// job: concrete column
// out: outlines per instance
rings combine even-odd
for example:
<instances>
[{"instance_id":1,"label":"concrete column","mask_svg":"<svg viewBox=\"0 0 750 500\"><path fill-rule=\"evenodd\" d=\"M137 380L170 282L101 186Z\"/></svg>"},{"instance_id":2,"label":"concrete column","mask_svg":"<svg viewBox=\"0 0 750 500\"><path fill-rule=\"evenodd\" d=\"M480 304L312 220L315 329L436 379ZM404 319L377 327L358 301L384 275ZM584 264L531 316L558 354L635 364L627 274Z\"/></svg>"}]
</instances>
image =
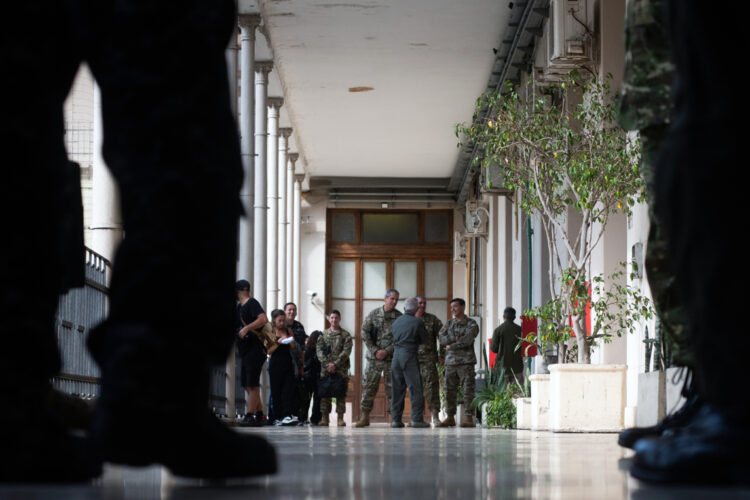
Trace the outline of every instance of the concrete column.
<instances>
[{"instance_id":1,"label":"concrete column","mask_svg":"<svg viewBox=\"0 0 750 500\"><path fill-rule=\"evenodd\" d=\"M287 275L292 272L286 267L287 263L286 255L288 245L286 228L288 224L289 215L287 211L287 164L288 140L292 132L292 128L279 128L278 165L278 208L279 212L278 221L278 284L279 292L278 301L280 306L289 301L289 290L286 285L287 283Z\"/></svg>"},{"instance_id":2,"label":"concrete column","mask_svg":"<svg viewBox=\"0 0 750 500\"><path fill-rule=\"evenodd\" d=\"M103 130L101 96L99 87L95 84L94 91L93 132L92 192L91 233L92 249L113 263L116 250L123 236L119 194L119 188L107 167L102 156Z\"/></svg>"},{"instance_id":3,"label":"concrete column","mask_svg":"<svg viewBox=\"0 0 750 500\"><path fill-rule=\"evenodd\" d=\"M278 132L279 112L283 102L283 98L277 97L270 97L267 102L268 106L268 129L267 152L267 203L269 208L267 216L267 310L278 309L278 183Z\"/></svg>"},{"instance_id":4,"label":"concrete column","mask_svg":"<svg viewBox=\"0 0 750 500\"><path fill-rule=\"evenodd\" d=\"M305 177L305 174L295 174L294 191L293 218L293 263L292 267L293 275L293 292L294 302L299 305L300 301L300 218L301 196L301 185Z\"/></svg>"},{"instance_id":5,"label":"concrete column","mask_svg":"<svg viewBox=\"0 0 750 500\"><path fill-rule=\"evenodd\" d=\"M254 183L254 236L253 240L254 248L254 255L252 283L253 283L252 294L261 304L267 310L266 293L267 288L266 273L267 260L266 253L266 246L267 230L266 226L268 209L267 204L266 156L267 148L267 97L268 75L272 69L273 65L272 61L256 61L254 66L255 78L255 119L254 136L255 140Z\"/></svg>"},{"instance_id":6,"label":"concrete column","mask_svg":"<svg viewBox=\"0 0 750 500\"><path fill-rule=\"evenodd\" d=\"M298 158L298 153L289 153L286 168L286 208L287 216L286 235L287 247L285 268L287 269L286 280L286 285L285 285L287 296L286 300L295 302L299 308L299 305L294 297L293 272L293 265L294 231L295 217L299 220L299 214L294 212L294 184L295 164Z\"/></svg>"},{"instance_id":7,"label":"concrete column","mask_svg":"<svg viewBox=\"0 0 750 500\"><path fill-rule=\"evenodd\" d=\"M254 90L253 86L254 68L255 31L262 21L259 15L239 15L240 33L240 86L239 119L241 154L244 176L240 197L245 214L241 218L239 224L239 250L237 272L238 279L246 279L251 280L253 276L254 238L254 167L253 163L254 155Z\"/></svg>"}]
</instances>

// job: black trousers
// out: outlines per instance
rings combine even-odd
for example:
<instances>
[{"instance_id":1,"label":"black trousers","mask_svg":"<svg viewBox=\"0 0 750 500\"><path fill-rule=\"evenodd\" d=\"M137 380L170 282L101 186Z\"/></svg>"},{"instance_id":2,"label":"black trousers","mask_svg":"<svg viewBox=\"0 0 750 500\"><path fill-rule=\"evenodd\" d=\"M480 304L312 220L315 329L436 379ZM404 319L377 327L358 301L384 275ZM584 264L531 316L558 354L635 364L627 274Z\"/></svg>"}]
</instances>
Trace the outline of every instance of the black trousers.
<instances>
[{"instance_id":1,"label":"black trousers","mask_svg":"<svg viewBox=\"0 0 750 500\"><path fill-rule=\"evenodd\" d=\"M742 239L746 208L746 186L732 177L745 170L746 142L735 122L746 117L747 103L745 99L737 100L745 88L742 79L727 76L726 71L735 61L736 50L712 50L716 47L745 47L742 26L745 15L726 16L693 0L675 0L668 3L669 22L676 66L675 111L667 138L660 152L656 174L657 197L660 201L657 210L667 236L676 274L683 291L700 393L710 403L747 413L750 403L747 368L733 353L750 353L750 337L740 319L745 307L746 288L749 276L746 247Z\"/></svg>"},{"instance_id":2,"label":"black trousers","mask_svg":"<svg viewBox=\"0 0 750 500\"><path fill-rule=\"evenodd\" d=\"M302 402L301 409L301 419L306 421L309 413L311 423L315 424L319 423L322 417L321 410L321 399L318 394L318 378L312 378L310 379L306 378L303 385L305 398ZM312 408L310 411L310 404L312 401Z\"/></svg>"},{"instance_id":3,"label":"black trousers","mask_svg":"<svg viewBox=\"0 0 750 500\"><path fill-rule=\"evenodd\" d=\"M146 343L152 360L160 359L165 377L175 368L207 374L209 364L224 361L233 340L234 292L239 196L242 174L235 121L230 110L225 50L236 19L232 0L161 1L135 0L53 0L42 2L15 2L4 9L5 26L0 34L0 61L8 94L0 124L3 180L0 184L0 226L4 231L0 269L0 333L4 346L0 353L0 370L12 372L27 385L43 385L61 366L54 332L54 316L66 266L62 256L70 255L60 229L68 206L60 192L69 173L64 144L63 104L81 62L89 65L101 90L104 136L103 156L120 188L125 238L116 255L111 283L109 319L95 336L101 364L124 350L139 351ZM125 325L137 325L138 334L130 336ZM26 361L32 352L34 363Z\"/></svg>"},{"instance_id":4,"label":"black trousers","mask_svg":"<svg viewBox=\"0 0 750 500\"><path fill-rule=\"evenodd\" d=\"M298 381L295 375L289 351L288 345L281 345L274 353L268 366L271 390L271 396L273 403L273 418L278 420L288 417L298 416L300 406L299 399Z\"/></svg>"},{"instance_id":5,"label":"black trousers","mask_svg":"<svg viewBox=\"0 0 750 500\"><path fill-rule=\"evenodd\" d=\"M393 421L400 421L402 417L404 408L404 403L407 386L409 390L411 405L411 421L423 421L424 403L421 375L416 351L409 352L398 349L394 352L393 360L391 364L392 386L391 413Z\"/></svg>"}]
</instances>

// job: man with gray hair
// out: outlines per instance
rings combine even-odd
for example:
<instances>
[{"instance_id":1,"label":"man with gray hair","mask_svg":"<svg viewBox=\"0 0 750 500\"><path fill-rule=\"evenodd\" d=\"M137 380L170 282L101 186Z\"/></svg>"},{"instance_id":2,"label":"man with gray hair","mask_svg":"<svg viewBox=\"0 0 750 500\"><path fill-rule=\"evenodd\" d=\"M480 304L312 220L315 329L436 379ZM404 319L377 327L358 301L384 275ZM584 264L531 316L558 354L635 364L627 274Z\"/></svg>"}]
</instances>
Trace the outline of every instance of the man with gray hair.
<instances>
[{"instance_id":1,"label":"man with gray hair","mask_svg":"<svg viewBox=\"0 0 750 500\"><path fill-rule=\"evenodd\" d=\"M392 419L391 427L398 428L404 427L402 420L406 388L409 388L411 404L411 427L424 428L430 425L423 421L424 402L419 364L417 356L419 346L427 341L428 334L422 320L413 316L418 308L418 299L411 297L404 302L404 314L394 321L391 328L394 340L394 353L391 365L392 383L391 415Z\"/></svg>"},{"instance_id":2,"label":"man with gray hair","mask_svg":"<svg viewBox=\"0 0 750 500\"><path fill-rule=\"evenodd\" d=\"M384 305L373 310L369 313L363 322L361 332L366 351L367 366L363 381L363 392L360 405L361 415L360 420L355 423L355 427L364 427L369 426L369 415L372 410L374 400L379 388L381 374L384 379L384 386L387 400L386 407L390 408L391 394L391 373L390 366L394 350L391 326L396 319L401 316L401 312L395 309L400 293L395 289L390 289L385 292Z\"/></svg>"}]
</instances>

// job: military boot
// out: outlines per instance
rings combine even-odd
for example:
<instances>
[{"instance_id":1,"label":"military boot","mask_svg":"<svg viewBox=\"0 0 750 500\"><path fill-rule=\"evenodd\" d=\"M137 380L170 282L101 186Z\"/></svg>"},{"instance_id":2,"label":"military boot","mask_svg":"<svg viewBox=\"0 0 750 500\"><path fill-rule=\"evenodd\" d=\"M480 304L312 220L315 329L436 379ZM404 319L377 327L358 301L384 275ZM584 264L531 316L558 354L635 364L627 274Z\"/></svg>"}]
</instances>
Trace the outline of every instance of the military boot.
<instances>
[{"instance_id":1,"label":"military boot","mask_svg":"<svg viewBox=\"0 0 750 500\"><path fill-rule=\"evenodd\" d=\"M455 419L453 415L448 415L446 419L436 424L436 427L455 427L456 425Z\"/></svg>"},{"instance_id":2,"label":"military boot","mask_svg":"<svg viewBox=\"0 0 750 500\"><path fill-rule=\"evenodd\" d=\"M346 425L346 423L344 419L344 414L338 414L337 425L339 427L347 426Z\"/></svg>"},{"instance_id":3,"label":"military boot","mask_svg":"<svg viewBox=\"0 0 750 500\"><path fill-rule=\"evenodd\" d=\"M463 415L461 420L460 427L468 428L472 428L475 427L475 420L473 416L471 415L465 415L467 414Z\"/></svg>"},{"instance_id":4,"label":"military boot","mask_svg":"<svg viewBox=\"0 0 750 500\"><path fill-rule=\"evenodd\" d=\"M368 426L370 425L369 416L369 412L363 412L361 417L360 420L355 423L355 427L359 428Z\"/></svg>"},{"instance_id":5,"label":"military boot","mask_svg":"<svg viewBox=\"0 0 750 500\"><path fill-rule=\"evenodd\" d=\"M329 415L325 414L326 415L323 415L319 423L318 422L318 426L329 426Z\"/></svg>"}]
</instances>

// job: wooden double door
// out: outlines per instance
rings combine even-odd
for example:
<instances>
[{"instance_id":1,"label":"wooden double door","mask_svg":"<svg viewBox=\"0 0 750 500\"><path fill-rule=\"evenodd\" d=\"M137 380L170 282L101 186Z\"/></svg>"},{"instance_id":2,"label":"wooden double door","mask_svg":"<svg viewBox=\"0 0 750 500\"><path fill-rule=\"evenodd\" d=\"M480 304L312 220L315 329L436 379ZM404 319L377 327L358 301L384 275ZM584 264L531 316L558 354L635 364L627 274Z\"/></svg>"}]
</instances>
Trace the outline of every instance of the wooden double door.
<instances>
[{"instance_id":1,"label":"wooden double door","mask_svg":"<svg viewBox=\"0 0 750 500\"><path fill-rule=\"evenodd\" d=\"M396 308L402 311L401 301L409 296L424 295L428 302L427 310L445 321L448 316L452 285L452 211L376 211L332 209L328 211L326 289L326 310L336 309L341 312L341 326L354 336L354 345L350 362L350 390L346 400L352 404L354 420L359 418L363 375L368 367L362 338L361 325L367 314L374 309L383 306L385 291L391 287L400 291L400 301ZM384 387L382 378L370 417L372 422L386 422L388 417ZM409 417L409 403L407 398L404 419Z\"/></svg>"}]
</instances>

